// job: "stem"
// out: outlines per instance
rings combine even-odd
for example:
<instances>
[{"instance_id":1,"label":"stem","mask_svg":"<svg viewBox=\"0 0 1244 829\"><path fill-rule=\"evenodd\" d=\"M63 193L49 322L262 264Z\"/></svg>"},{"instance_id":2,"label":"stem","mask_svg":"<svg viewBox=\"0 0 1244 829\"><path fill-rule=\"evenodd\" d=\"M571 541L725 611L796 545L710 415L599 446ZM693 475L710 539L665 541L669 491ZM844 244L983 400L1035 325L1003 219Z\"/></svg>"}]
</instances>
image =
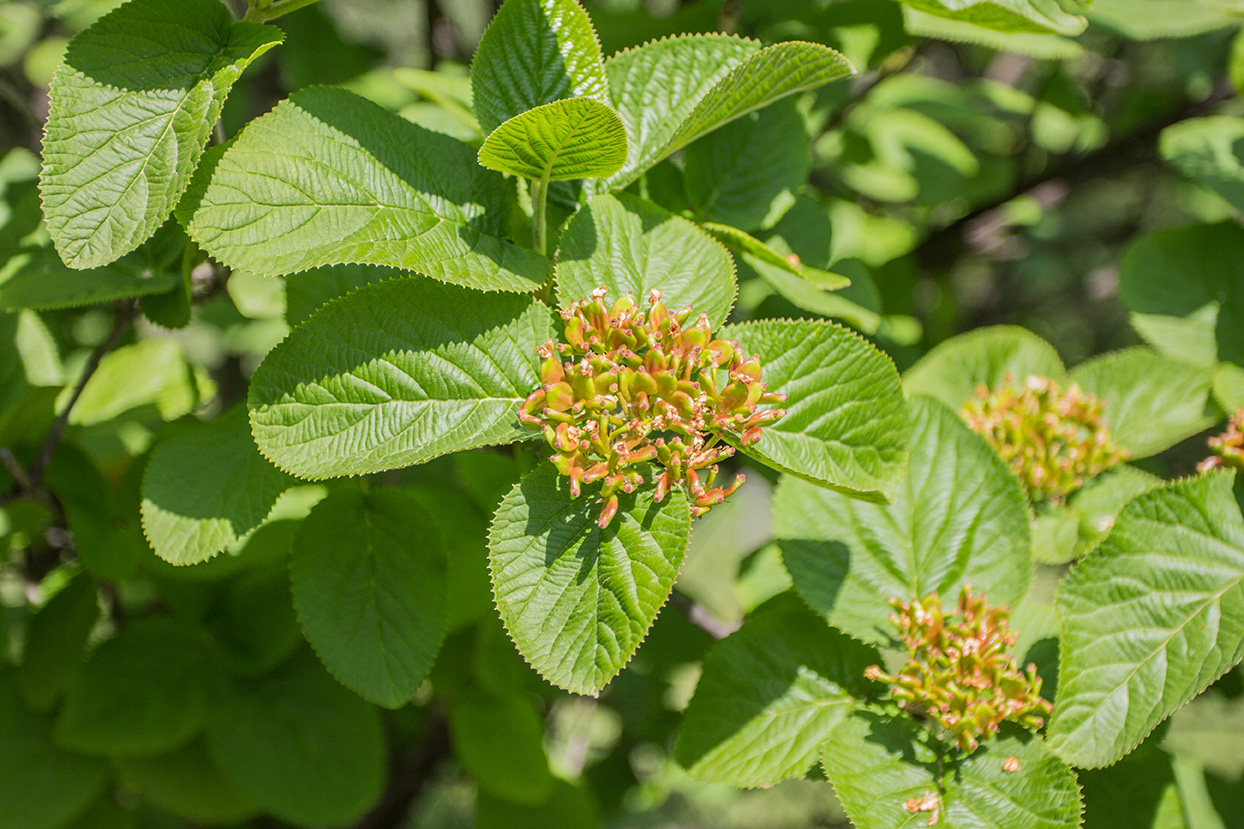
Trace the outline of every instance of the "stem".
<instances>
[{"instance_id":1,"label":"stem","mask_svg":"<svg viewBox=\"0 0 1244 829\"><path fill-rule=\"evenodd\" d=\"M546 213L549 179L547 175L538 181L533 181L531 188L531 196L533 208L533 244L536 251L542 255L547 256L547 225Z\"/></svg>"}]
</instances>

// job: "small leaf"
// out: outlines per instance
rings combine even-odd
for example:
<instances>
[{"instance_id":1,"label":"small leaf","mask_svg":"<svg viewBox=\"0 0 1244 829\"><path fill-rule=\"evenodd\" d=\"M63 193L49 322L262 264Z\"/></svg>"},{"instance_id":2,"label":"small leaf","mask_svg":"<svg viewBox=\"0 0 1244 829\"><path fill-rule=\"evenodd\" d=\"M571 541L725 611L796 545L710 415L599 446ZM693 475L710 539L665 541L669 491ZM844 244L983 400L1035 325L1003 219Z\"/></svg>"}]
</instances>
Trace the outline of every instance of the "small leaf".
<instances>
[{"instance_id":1,"label":"small leaf","mask_svg":"<svg viewBox=\"0 0 1244 829\"><path fill-rule=\"evenodd\" d=\"M164 442L153 451L143 479L141 513L144 533L157 555L176 566L203 562L237 543L265 521L281 494L296 481L270 464L259 453L247 427L245 408L240 406L210 422L198 424Z\"/></svg>"},{"instance_id":2,"label":"small leaf","mask_svg":"<svg viewBox=\"0 0 1244 829\"><path fill-rule=\"evenodd\" d=\"M472 62L470 75L474 109L482 131L489 133L511 118L541 105L573 97L590 97L604 104L609 104L609 93L599 43L589 18L575 0L507 0L484 32Z\"/></svg>"},{"instance_id":3,"label":"small leaf","mask_svg":"<svg viewBox=\"0 0 1244 829\"><path fill-rule=\"evenodd\" d=\"M754 41L719 35L691 35L660 40L613 56L606 64L613 100L630 136L632 151L624 168L607 182L610 189L621 190L658 162L712 130L784 97L848 75L853 71L846 59L832 49L812 43L782 43L764 48Z\"/></svg>"},{"instance_id":4,"label":"small leaf","mask_svg":"<svg viewBox=\"0 0 1244 829\"><path fill-rule=\"evenodd\" d=\"M947 829L1079 829L1082 800L1074 772L1049 750L1038 736L1008 728L966 757L941 757L928 745L927 730L905 715L891 717L870 711L855 712L831 735L823 756L824 769L856 829L884 829L933 825ZM905 804L928 797L936 798L939 818L930 824L931 812L910 810ZM1008 772L1003 766L1012 757L1018 764L1018 771Z\"/></svg>"},{"instance_id":5,"label":"small leaf","mask_svg":"<svg viewBox=\"0 0 1244 829\"><path fill-rule=\"evenodd\" d=\"M1028 506L1019 483L996 453L952 412L932 399L917 397L910 402L914 424L909 468L892 505L870 504L791 478L784 478L775 495L773 521L786 566L802 599L832 625L868 642L886 643L894 636L888 618L890 599L912 600L939 593L944 603L954 603L963 585L969 584L996 606L1012 605L1025 595L1032 576Z\"/></svg>"},{"instance_id":6,"label":"small leaf","mask_svg":"<svg viewBox=\"0 0 1244 829\"><path fill-rule=\"evenodd\" d=\"M370 285L329 303L270 352L252 379L248 402L253 432L262 453L276 464L301 477L315 479L380 471L421 463L439 455L483 445L509 443L532 435L517 424L518 407L539 383L536 348L551 336L551 315L545 306L529 297L501 294L485 295L411 276Z\"/></svg>"},{"instance_id":7,"label":"small leaf","mask_svg":"<svg viewBox=\"0 0 1244 829\"><path fill-rule=\"evenodd\" d=\"M261 808L288 823L326 829L356 823L381 795L386 777L384 740L379 711L329 677L309 651L298 655L266 677L227 685L213 702L208 722L207 739L209 754L229 784Z\"/></svg>"},{"instance_id":8,"label":"small leaf","mask_svg":"<svg viewBox=\"0 0 1244 829\"><path fill-rule=\"evenodd\" d=\"M1066 12L1059 3L1048 0L901 0L904 4L931 14L971 23L1005 32L1049 32L1073 36L1082 33L1088 24L1085 18Z\"/></svg>"},{"instance_id":9,"label":"small leaf","mask_svg":"<svg viewBox=\"0 0 1244 829\"><path fill-rule=\"evenodd\" d=\"M672 492L661 505L652 501L650 486L620 497L622 503L613 524L602 530L597 525L600 508L590 486L578 500L570 500L568 484L550 464L543 463L512 489L499 506L489 536L490 566L497 608L520 653L551 683L575 693L595 695L628 663L671 591L686 552L690 529L690 508L681 491Z\"/></svg>"},{"instance_id":10,"label":"small leaf","mask_svg":"<svg viewBox=\"0 0 1244 829\"><path fill-rule=\"evenodd\" d=\"M500 175L479 166L471 145L420 127L352 93L336 88L314 87L298 91L271 112L252 122L230 143L208 153L178 210L178 217L196 243L226 265L260 275L283 275L321 266L353 263L389 266L480 290L534 292L546 279L549 264L542 256L506 241L511 216L510 191Z\"/></svg>"},{"instance_id":11,"label":"small leaf","mask_svg":"<svg viewBox=\"0 0 1244 829\"><path fill-rule=\"evenodd\" d=\"M3 805L4 826L19 829L58 829L84 812L109 780L109 766L104 761L64 751L53 743L49 718L25 709L9 672L0 672L0 801Z\"/></svg>"},{"instance_id":12,"label":"small leaf","mask_svg":"<svg viewBox=\"0 0 1244 829\"><path fill-rule=\"evenodd\" d=\"M784 594L759 607L741 629L715 645L704 658L703 671L680 728L675 756L696 779L745 787L770 786L789 778L802 776L818 761L823 742L854 706L851 694L865 691L864 669L881 661L879 653L826 626L792 594Z\"/></svg>"},{"instance_id":13,"label":"small leaf","mask_svg":"<svg viewBox=\"0 0 1244 829\"><path fill-rule=\"evenodd\" d=\"M1062 60L1079 57L1085 50L1075 39L1050 33L1032 32L1004 32L960 20L930 14L906 6L902 8L904 29L915 36L959 43L975 44L999 51L1004 51L1046 60Z\"/></svg>"},{"instance_id":14,"label":"small leaf","mask_svg":"<svg viewBox=\"0 0 1244 829\"><path fill-rule=\"evenodd\" d=\"M50 89L50 109L45 134L41 189L49 231L65 263L77 269L105 265L137 247L163 223L185 189L232 86L249 63L283 39L278 29L245 22L234 22L227 8L214 0L185 0L174 5L162 0L132 0L108 14L72 40Z\"/></svg>"},{"instance_id":15,"label":"small leaf","mask_svg":"<svg viewBox=\"0 0 1244 829\"><path fill-rule=\"evenodd\" d=\"M393 709L408 704L431 668L446 629L446 561L439 528L415 495L391 488L367 492L351 487L332 493L305 518L294 544L290 567L290 579L299 619L307 638L330 673L369 702Z\"/></svg>"},{"instance_id":16,"label":"small leaf","mask_svg":"<svg viewBox=\"0 0 1244 829\"><path fill-rule=\"evenodd\" d=\"M721 324L728 315L737 291L734 266L729 253L694 224L631 194L593 196L571 219L562 234L556 262L556 294L558 307L565 308L575 301L586 299L598 285L608 288L610 302L630 292L644 308L651 290L661 290L666 307L677 310L691 306L697 313L706 313L714 326Z\"/></svg>"},{"instance_id":17,"label":"small leaf","mask_svg":"<svg viewBox=\"0 0 1244 829\"><path fill-rule=\"evenodd\" d=\"M1241 142L1244 137L1244 118L1225 116L1187 119L1164 130L1161 135L1160 146L1162 156L1186 176L1208 187L1232 204L1237 210L1244 209L1244 161L1242 157Z\"/></svg>"},{"instance_id":18,"label":"small leaf","mask_svg":"<svg viewBox=\"0 0 1244 829\"><path fill-rule=\"evenodd\" d=\"M125 758L118 761L119 777L124 786L159 808L171 814L196 823L217 824L231 824L247 820L256 814L257 808L224 778L207 753L204 742L200 739L170 753L141 758Z\"/></svg>"},{"instance_id":19,"label":"small leaf","mask_svg":"<svg viewBox=\"0 0 1244 829\"><path fill-rule=\"evenodd\" d=\"M786 416L766 427L761 441L743 449L746 454L772 467L853 496L878 501L889 499L905 469L910 428L908 413L896 371L888 358L856 334L835 324L818 321L765 320L724 327L718 336L738 341L746 355L759 355L768 392L787 394Z\"/></svg>"},{"instance_id":20,"label":"small leaf","mask_svg":"<svg viewBox=\"0 0 1244 829\"><path fill-rule=\"evenodd\" d=\"M46 711L51 708L82 663L87 640L99 617L97 583L90 576L82 574L75 577L31 618L28 626L22 661L16 673L17 684L27 704L36 711Z\"/></svg>"},{"instance_id":21,"label":"small leaf","mask_svg":"<svg viewBox=\"0 0 1244 829\"><path fill-rule=\"evenodd\" d=\"M107 422L120 416L151 413L168 422L190 413L204 400L214 393L209 379L195 371L187 362L181 345L171 337L142 340L132 345L120 347L105 355L69 414L70 425L89 426ZM65 407L73 389L66 387L58 399L57 409Z\"/></svg>"},{"instance_id":22,"label":"small leaf","mask_svg":"<svg viewBox=\"0 0 1244 829\"><path fill-rule=\"evenodd\" d=\"M503 123L487 137L479 152L479 163L491 169L537 181L560 181L611 176L620 169L627 157L627 138L625 128L619 116L611 107L590 98L572 98L544 105L520 114Z\"/></svg>"},{"instance_id":23,"label":"small leaf","mask_svg":"<svg viewBox=\"0 0 1244 829\"><path fill-rule=\"evenodd\" d=\"M544 725L529 703L518 697L495 698L476 694L464 693L452 699L448 719L456 757L482 790L517 804L534 805L543 802L551 792L554 781L543 745Z\"/></svg>"},{"instance_id":24,"label":"small leaf","mask_svg":"<svg viewBox=\"0 0 1244 829\"><path fill-rule=\"evenodd\" d=\"M957 411L975 393L977 386L982 384L991 389L1002 388L1009 373L1021 384L1030 374L1060 380L1065 374L1065 369L1055 349L1046 341L1025 329L1014 326L994 326L975 330L949 339L934 348L903 375L904 390L910 395L928 395L936 398Z\"/></svg>"},{"instance_id":25,"label":"small leaf","mask_svg":"<svg viewBox=\"0 0 1244 829\"><path fill-rule=\"evenodd\" d=\"M1057 603L1062 631L1058 700L1048 736L1052 747L1066 760L1084 768L1110 765L1136 746L1158 724L1244 657L1244 520L1232 494L1232 474L1212 473L1155 489L1136 497L1122 510L1109 536L1095 552L1075 567L1060 585Z\"/></svg>"},{"instance_id":26,"label":"small leaf","mask_svg":"<svg viewBox=\"0 0 1244 829\"><path fill-rule=\"evenodd\" d=\"M1206 414L1213 377L1210 370L1167 358L1147 348L1139 347L1106 354L1077 366L1069 376L1086 391L1102 399L1105 404L1103 416L1110 427L1110 439L1128 449L1132 458L1142 458L1164 450L1212 425L1216 418Z\"/></svg>"},{"instance_id":27,"label":"small leaf","mask_svg":"<svg viewBox=\"0 0 1244 829\"><path fill-rule=\"evenodd\" d=\"M114 638L97 647L69 688L56 724L56 740L61 746L86 753L114 756L148 755L165 752L184 744L202 728L207 703L207 671L210 642L201 630L186 622L167 617L152 617L129 623Z\"/></svg>"}]
</instances>

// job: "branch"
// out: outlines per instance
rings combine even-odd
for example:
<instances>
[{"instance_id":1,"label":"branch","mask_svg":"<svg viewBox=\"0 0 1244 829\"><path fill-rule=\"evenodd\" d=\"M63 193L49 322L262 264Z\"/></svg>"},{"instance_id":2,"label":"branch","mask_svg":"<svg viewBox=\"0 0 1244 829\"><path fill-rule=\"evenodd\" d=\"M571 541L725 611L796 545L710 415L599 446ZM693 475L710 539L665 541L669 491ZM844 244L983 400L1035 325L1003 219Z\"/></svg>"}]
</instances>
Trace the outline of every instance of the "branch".
<instances>
[{"instance_id":1,"label":"branch","mask_svg":"<svg viewBox=\"0 0 1244 829\"><path fill-rule=\"evenodd\" d=\"M681 611L693 625L706 632L715 639L719 640L724 638L737 630L741 625L737 623L724 622L716 618L703 607L678 591L671 593L670 603Z\"/></svg>"}]
</instances>

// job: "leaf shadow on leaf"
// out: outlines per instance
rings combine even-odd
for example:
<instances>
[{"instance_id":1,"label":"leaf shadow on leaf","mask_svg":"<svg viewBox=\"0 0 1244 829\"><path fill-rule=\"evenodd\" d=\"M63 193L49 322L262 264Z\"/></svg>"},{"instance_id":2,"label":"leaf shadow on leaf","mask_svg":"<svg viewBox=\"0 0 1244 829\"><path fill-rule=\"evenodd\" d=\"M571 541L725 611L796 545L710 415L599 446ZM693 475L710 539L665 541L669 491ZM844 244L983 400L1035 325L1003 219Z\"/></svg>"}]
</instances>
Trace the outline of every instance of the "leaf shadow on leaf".
<instances>
[{"instance_id":1,"label":"leaf shadow on leaf","mask_svg":"<svg viewBox=\"0 0 1244 829\"><path fill-rule=\"evenodd\" d=\"M864 739L880 746L890 755L899 757L904 763L924 769L938 781L943 777L943 771L936 760L921 759L916 751L916 747L927 733L923 726L904 714L897 717L887 713L865 709L858 709L850 715L868 724L869 732Z\"/></svg>"},{"instance_id":2,"label":"leaf shadow on leaf","mask_svg":"<svg viewBox=\"0 0 1244 829\"><path fill-rule=\"evenodd\" d=\"M838 540L794 539L783 538L778 541L785 567L793 573L805 575L807 584L800 589L812 610L827 619L836 608L851 572L851 551L850 546ZM883 617L874 627L875 636L869 641L897 643L892 627Z\"/></svg>"}]
</instances>

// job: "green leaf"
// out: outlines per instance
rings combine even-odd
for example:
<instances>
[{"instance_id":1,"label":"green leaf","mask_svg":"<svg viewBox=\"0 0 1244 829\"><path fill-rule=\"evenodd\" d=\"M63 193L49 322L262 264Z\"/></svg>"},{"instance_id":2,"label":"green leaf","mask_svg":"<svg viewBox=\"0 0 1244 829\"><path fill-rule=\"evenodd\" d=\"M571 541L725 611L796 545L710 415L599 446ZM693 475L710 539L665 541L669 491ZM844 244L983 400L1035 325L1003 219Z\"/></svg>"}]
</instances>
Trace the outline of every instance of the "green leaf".
<instances>
[{"instance_id":1,"label":"green leaf","mask_svg":"<svg viewBox=\"0 0 1244 829\"><path fill-rule=\"evenodd\" d=\"M518 697L498 698L465 693L454 698L449 709L449 724L456 757L484 791L518 804L534 805L546 800L554 784L543 745L544 727L541 719L524 700Z\"/></svg>"},{"instance_id":2,"label":"green leaf","mask_svg":"<svg viewBox=\"0 0 1244 829\"><path fill-rule=\"evenodd\" d=\"M1189 37L1239 24L1239 15L1232 15L1204 0L1093 0L1087 14L1094 24L1133 40L1147 40Z\"/></svg>"},{"instance_id":3,"label":"green leaf","mask_svg":"<svg viewBox=\"0 0 1244 829\"><path fill-rule=\"evenodd\" d=\"M325 303L367 285L402 275L400 271L389 268L364 265L338 265L323 267L290 275L285 279L286 293L285 320L292 327L308 319Z\"/></svg>"},{"instance_id":4,"label":"green leaf","mask_svg":"<svg viewBox=\"0 0 1244 829\"><path fill-rule=\"evenodd\" d=\"M901 0L904 4L927 13L962 21L1006 32L1052 32L1065 35L1078 35L1088 26L1085 18L1066 12L1057 0Z\"/></svg>"},{"instance_id":5,"label":"green leaf","mask_svg":"<svg viewBox=\"0 0 1244 829\"><path fill-rule=\"evenodd\" d=\"M123 415L151 413L166 421L177 419L193 411L203 399L212 397L213 392L209 379L195 371L187 362L181 345L172 338L154 338L118 348L107 354L91 377L70 413L68 422L72 425L89 426L107 422ZM67 387L58 399L57 409L67 405L71 389Z\"/></svg>"},{"instance_id":6,"label":"green leaf","mask_svg":"<svg viewBox=\"0 0 1244 829\"><path fill-rule=\"evenodd\" d=\"M156 270L132 254L109 266L84 270L71 269L63 264L52 248L39 248L11 257L0 271L0 308L11 309L29 308L42 310L84 306L129 297L165 292L180 283L180 275L166 270Z\"/></svg>"},{"instance_id":7,"label":"green leaf","mask_svg":"<svg viewBox=\"0 0 1244 829\"><path fill-rule=\"evenodd\" d=\"M867 503L790 478L783 479L775 495L773 519L785 563L800 596L832 625L866 641L884 643L895 637L894 627L887 620L890 599L912 600L938 593L948 607L967 583L999 606L1015 603L1025 595L1033 573L1027 502L1018 481L984 439L972 432L955 413L927 397L911 400L914 427L908 471L892 506Z\"/></svg>"},{"instance_id":8,"label":"green leaf","mask_svg":"<svg viewBox=\"0 0 1244 829\"><path fill-rule=\"evenodd\" d=\"M544 829L555 826L561 829L599 829L601 824L596 805L589 790L582 785L577 785L555 777L551 791L542 803L531 806L492 796L485 790L478 793L475 802L475 829Z\"/></svg>"},{"instance_id":9,"label":"green leaf","mask_svg":"<svg viewBox=\"0 0 1244 829\"><path fill-rule=\"evenodd\" d=\"M126 624L114 638L98 646L68 689L55 729L57 744L77 751L114 756L147 755L165 752L184 744L202 728L207 702L206 682L210 642L201 630L187 623L168 617L152 617Z\"/></svg>"},{"instance_id":10,"label":"green leaf","mask_svg":"<svg viewBox=\"0 0 1244 829\"><path fill-rule=\"evenodd\" d=\"M208 722L207 739L209 754L227 781L245 797L285 822L324 829L356 823L380 796L386 776L384 740L379 711L334 681L308 651L298 655L269 675L249 682L229 684L214 701Z\"/></svg>"},{"instance_id":11,"label":"green leaf","mask_svg":"<svg viewBox=\"0 0 1244 829\"><path fill-rule=\"evenodd\" d=\"M107 15L72 40L50 89L50 111L45 132L41 188L49 232L65 263L77 269L105 265L137 247L162 225L184 191L232 86L249 63L283 39L279 30L250 23L234 22L227 8L215 0L185 0L174 5L160 0L132 0Z\"/></svg>"},{"instance_id":12,"label":"green leaf","mask_svg":"<svg viewBox=\"0 0 1244 829\"><path fill-rule=\"evenodd\" d=\"M1171 766L1172 757L1164 752L1146 746L1107 769L1084 770L1078 775L1083 788L1085 809L1084 829L1117 829L1121 827L1143 827L1147 829L1190 829L1183 816L1183 807Z\"/></svg>"},{"instance_id":13,"label":"green leaf","mask_svg":"<svg viewBox=\"0 0 1244 829\"><path fill-rule=\"evenodd\" d=\"M365 492L356 488L344 488L327 496L304 521L296 539L290 564L290 579L299 619L307 638L330 673L369 702L395 709L409 703L431 667L446 630L446 559L440 529L415 495L392 488Z\"/></svg>"},{"instance_id":14,"label":"green leaf","mask_svg":"<svg viewBox=\"0 0 1244 829\"><path fill-rule=\"evenodd\" d=\"M1244 253L1244 231L1234 221L1218 224L1159 231L1133 242L1120 261L1120 296L1132 314L1132 324L1146 341L1173 358L1197 365L1213 365L1221 360L1244 368Z\"/></svg>"},{"instance_id":15,"label":"green leaf","mask_svg":"<svg viewBox=\"0 0 1244 829\"><path fill-rule=\"evenodd\" d=\"M1049 729L1050 745L1070 762L1082 767L1110 765L1136 746L1158 724L1244 657L1244 520L1232 495L1232 474L1212 473L1142 493L1122 510L1108 538L1061 582L1057 602L1062 631L1057 707Z\"/></svg>"},{"instance_id":16,"label":"green leaf","mask_svg":"<svg viewBox=\"0 0 1244 829\"><path fill-rule=\"evenodd\" d=\"M913 35L952 42L976 44L1000 51L1006 51L1046 60L1061 60L1079 57L1085 50L1076 40L1051 33L1029 32L1004 32L960 20L933 15L905 6L903 10L904 29Z\"/></svg>"},{"instance_id":17,"label":"green leaf","mask_svg":"<svg viewBox=\"0 0 1244 829\"><path fill-rule=\"evenodd\" d=\"M252 429L260 449L272 462L298 476L313 479L374 472L421 463L439 455L483 445L509 443L532 435L517 423L518 407L539 383L536 348L552 335L549 309L529 297L502 294L486 295L413 277L370 285L326 305L271 352L253 376L248 397Z\"/></svg>"},{"instance_id":18,"label":"green leaf","mask_svg":"<svg viewBox=\"0 0 1244 829\"><path fill-rule=\"evenodd\" d=\"M575 301L586 299L597 286L607 287L610 302L630 292L645 308L650 291L661 290L666 306L678 310L689 306L707 315L714 326L722 324L729 313L737 291L734 264L728 252L693 223L631 194L593 196L571 219L562 234L556 262L556 295L558 307L565 308Z\"/></svg>"},{"instance_id":19,"label":"green leaf","mask_svg":"<svg viewBox=\"0 0 1244 829\"><path fill-rule=\"evenodd\" d=\"M281 493L296 482L262 458L248 430L245 407L238 406L212 421L198 424L160 444L152 453L143 479L141 513L144 533L158 556L175 565L187 565L203 562L235 544L265 521Z\"/></svg>"},{"instance_id":20,"label":"green leaf","mask_svg":"<svg viewBox=\"0 0 1244 829\"><path fill-rule=\"evenodd\" d=\"M692 143L685 150L684 183L689 200L698 217L747 230L771 226L793 205L796 193L807 181L811 165L810 144L804 119L792 99L787 99L736 120Z\"/></svg>"},{"instance_id":21,"label":"green leaf","mask_svg":"<svg viewBox=\"0 0 1244 829\"><path fill-rule=\"evenodd\" d=\"M1086 391L1101 398L1105 405L1103 415L1110 428L1110 439L1130 450L1132 458L1142 458L1164 450L1212 425L1216 418L1206 414L1212 381L1211 370L1167 358L1147 348L1139 347L1109 353L1077 366L1069 376Z\"/></svg>"},{"instance_id":22,"label":"green leaf","mask_svg":"<svg viewBox=\"0 0 1244 829\"><path fill-rule=\"evenodd\" d=\"M502 124L488 136L479 151L479 163L490 169L538 181L563 181L576 179L609 177L620 169L627 158L627 137L625 128L618 114L609 106L591 98L580 97L545 104L515 116Z\"/></svg>"},{"instance_id":23,"label":"green leaf","mask_svg":"<svg viewBox=\"0 0 1244 829\"><path fill-rule=\"evenodd\" d=\"M16 829L58 829L85 811L104 786L109 776L109 767L104 761L64 751L53 743L49 718L24 708L10 673L0 673L0 801L3 805L4 826Z\"/></svg>"},{"instance_id":24,"label":"green leaf","mask_svg":"<svg viewBox=\"0 0 1244 829\"><path fill-rule=\"evenodd\" d=\"M87 640L99 617L98 594L96 582L89 575L77 575L31 618L28 626L22 661L16 673L17 684L27 704L36 711L50 710L80 665Z\"/></svg>"},{"instance_id":25,"label":"green leaf","mask_svg":"<svg viewBox=\"0 0 1244 829\"><path fill-rule=\"evenodd\" d=\"M472 62L470 76L474 110L484 133L489 133L514 116L548 103L574 97L590 97L604 104L609 104L609 94L599 42L589 18L575 0L507 0L485 31Z\"/></svg>"},{"instance_id":26,"label":"green leaf","mask_svg":"<svg viewBox=\"0 0 1244 829\"><path fill-rule=\"evenodd\" d=\"M568 482L545 462L510 490L496 512L489 539L491 579L499 613L519 651L549 682L575 693L596 695L628 662L670 594L685 555L690 531L690 510L681 491L673 492L662 504L653 503L649 486L622 498L615 522L603 530L596 525L600 510L595 487L589 487L578 500L570 500Z\"/></svg>"},{"instance_id":27,"label":"green leaf","mask_svg":"<svg viewBox=\"0 0 1244 829\"><path fill-rule=\"evenodd\" d=\"M953 755L942 758L928 743L927 730L905 715L890 717L866 710L851 715L831 736L823 756L824 769L856 829L885 829L931 825L947 829L1079 829L1082 801L1074 772L1054 755L1039 737L1009 727L966 757ZM938 797L939 819L929 824L930 812L913 813L904 806L909 799L920 799L930 795ZM1014 774L1003 770L1004 762L1013 756L1020 767Z\"/></svg>"},{"instance_id":28,"label":"green leaf","mask_svg":"<svg viewBox=\"0 0 1244 829\"><path fill-rule=\"evenodd\" d=\"M289 658L304 640L292 602L289 571L283 560L271 566L261 566L256 562L250 571L242 573L227 582L203 620L216 644L217 664L232 675L253 676L268 672ZM244 549L242 553L250 562L260 557L255 550ZM275 523L295 524L300 523L284 519ZM248 541L259 535L258 530Z\"/></svg>"},{"instance_id":29,"label":"green leaf","mask_svg":"<svg viewBox=\"0 0 1244 829\"><path fill-rule=\"evenodd\" d=\"M778 270L809 284L810 288L823 292L839 290L853 284L847 277L804 264L797 255L782 255L768 244L733 226L712 222L704 222L701 227L755 269L758 262L769 271Z\"/></svg>"},{"instance_id":30,"label":"green leaf","mask_svg":"<svg viewBox=\"0 0 1244 829\"><path fill-rule=\"evenodd\" d=\"M790 94L813 88L853 72L845 58L827 47L806 43L782 43L762 49L756 41L720 35L684 35L649 43L613 56L606 64L613 100L630 136L631 152L623 169L606 182L610 189L623 189L655 164L710 131Z\"/></svg>"},{"instance_id":31,"label":"green leaf","mask_svg":"<svg viewBox=\"0 0 1244 829\"><path fill-rule=\"evenodd\" d=\"M243 821L255 815L258 809L224 778L209 756L203 740L196 740L172 752L151 757L121 759L118 763L119 777L124 786L155 806L176 816L195 823L230 824Z\"/></svg>"},{"instance_id":32,"label":"green leaf","mask_svg":"<svg viewBox=\"0 0 1244 829\"><path fill-rule=\"evenodd\" d=\"M818 321L767 320L726 326L718 336L739 341L744 353L759 355L768 391L787 395L786 416L767 426L760 442L742 449L746 454L776 469L859 498L883 502L891 496L905 470L910 427L907 407L892 361L857 334L835 324Z\"/></svg>"},{"instance_id":33,"label":"green leaf","mask_svg":"<svg viewBox=\"0 0 1244 829\"><path fill-rule=\"evenodd\" d=\"M1029 331L1015 326L993 326L976 330L951 338L934 348L904 374L903 383L908 395L931 395L957 411L974 394L977 386L982 384L991 389L1002 387L1008 373L1021 383L1031 374L1061 380L1065 373L1061 360L1052 345Z\"/></svg>"},{"instance_id":34,"label":"green leaf","mask_svg":"<svg viewBox=\"0 0 1244 829\"><path fill-rule=\"evenodd\" d=\"M1107 536L1122 508L1133 498L1162 484L1162 479L1131 465L1125 464L1115 467L1092 479L1071 495L1065 507L1054 507L1039 516L1034 526L1033 556L1041 563L1053 565L1066 564L1088 554ZM1048 532L1052 523L1058 523L1061 536L1056 543L1039 543L1038 538L1044 530Z\"/></svg>"},{"instance_id":35,"label":"green leaf","mask_svg":"<svg viewBox=\"0 0 1244 829\"><path fill-rule=\"evenodd\" d=\"M826 626L792 594L783 594L758 608L741 629L715 645L704 658L702 673L694 695L685 712L674 755L696 779L745 787L770 786L788 778L804 776L820 757L822 743L855 705L851 694L865 692L864 669L881 661L879 653Z\"/></svg>"},{"instance_id":36,"label":"green leaf","mask_svg":"<svg viewBox=\"0 0 1244 829\"><path fill-rule=\"evenodd\" d=\"M1238 210L1244 208L1244 146L1244 118L1224 116L1188 119L1164 130L1161 135L1160 146L1162 156L1182 173L1218 193Z\"/></svg>"},{"instance_id":37,"label":"green leaf","mask_svg":"<svg viewBox=\"0 0 1244 829\"><path fill-rule=\"evenodd\" d=\"M487 290L531 292L544 283L549 264L542 256L506 241L511 215L510 190L500 175L479 166L471 145L420 127L352 93L336 88L312 87L295 93L271 112L252 122L227 146L209 151L177 213L194 240L221 263L260 275L281 275L333 264L373 264L414 271L447 282Z\"/></svg>"}]
</instances>

